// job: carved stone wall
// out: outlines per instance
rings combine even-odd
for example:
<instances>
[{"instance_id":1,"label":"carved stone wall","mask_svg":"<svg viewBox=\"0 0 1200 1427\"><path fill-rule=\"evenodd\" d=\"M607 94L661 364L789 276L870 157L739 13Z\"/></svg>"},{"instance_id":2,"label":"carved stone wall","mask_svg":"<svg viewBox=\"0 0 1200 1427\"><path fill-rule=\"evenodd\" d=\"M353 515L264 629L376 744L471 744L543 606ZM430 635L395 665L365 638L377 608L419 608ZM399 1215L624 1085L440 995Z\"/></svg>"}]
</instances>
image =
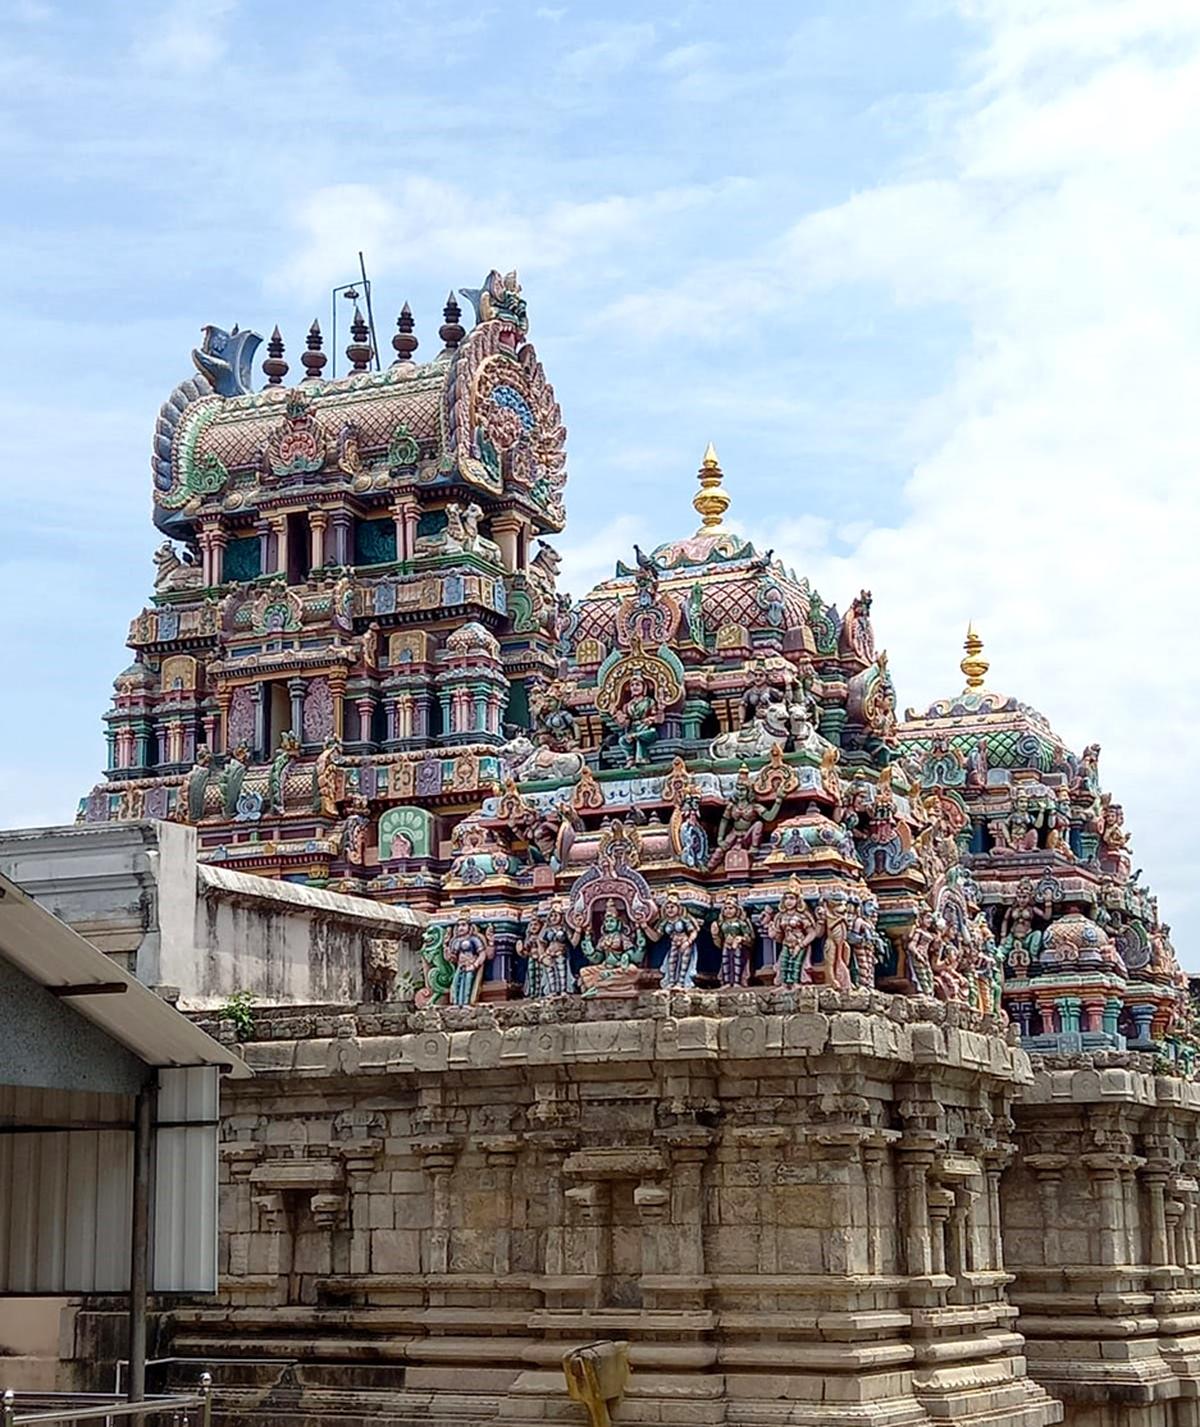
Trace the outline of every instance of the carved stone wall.
<instances>
[{"instance_id":1,"label":"carved stone wall","mask_svg":"<svg viewBox=\"0 0 1200 1427\"><path fill-rule=\"evenodd\" d=\"M248 1054L256 1079L226 1088L221 1209L223 1294L219 1306L177 1307L162 1327L158 1352L226 1358L238 1352L298 1361L296 1413L345 1417L317 1366L356 1363L354 1413L520 1423L582 1416L565 1398L560 1362L565 1347L600 1337L629 1339L634 1375L618 1423L1057 1422L1062 1408L1027 1377L1001 1247L1000 1178L1012 1151L1010 1103L1031 1074L1025 1053L958 1010L873 993L799 992L681 993L621 1003L547 1002L417 1013L350 1013L322 1026L267 1015ZM280 1399L244 1372L221 1384L227 1411L279 1416ZM371 1403L372 1371L391 1365L384 1398Z\"/></svg>"},{"instance_id":2,"label":"carved stone wall","mask_svg":"<svg viewBox=\"0 0 1200 1427\"><path fill-rule=\"evenodd\" d=\"M1065 1403L1072 1427L1194 1427L1200 1420L1200 1092L1194 1083L1152 1073L1150 1057L1116 1054L1046 1060L1023 1093L1015 1113L1021 1153L1004 1179L1003 1198L1005 1247L1032 1375Z\"/></svg>"}]
</instances>

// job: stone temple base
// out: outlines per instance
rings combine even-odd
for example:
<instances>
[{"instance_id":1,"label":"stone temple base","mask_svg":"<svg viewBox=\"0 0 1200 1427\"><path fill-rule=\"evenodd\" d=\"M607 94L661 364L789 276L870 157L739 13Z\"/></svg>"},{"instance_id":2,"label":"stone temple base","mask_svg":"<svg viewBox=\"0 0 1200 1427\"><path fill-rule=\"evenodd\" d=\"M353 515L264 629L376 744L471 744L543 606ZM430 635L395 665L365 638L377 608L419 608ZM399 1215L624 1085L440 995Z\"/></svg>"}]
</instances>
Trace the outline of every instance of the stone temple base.
<instances>
[{"instance_id":1,"label":"stone temple base","mask_svg":"<svg viewBox=\"0 0 1200 1427\"><path fill-rule=\"evenodd\" d=\"M1028 1057L995 1025L933 1002L804 988L794 992L654 993L626 1003L538 1002L416 1013L383 1007L265 1016L247 1053L256 1079L226 1087L223 1124L222 1300L217 1306L175 1305L159 1326L158 1352L214 1363L220 1403L232 1419L534 1424L585 1418L566 1396L560 1358L568 1348L603 1337L629 1341L632 1375L616 1423L842 1424L1001 1423L1035 1427L1060 1420L1062 1407L1028 1378L1001 1248L1000 1176L1011 1155L1011 1100L1031 1075Z\"/></svg>"}]
</instances>

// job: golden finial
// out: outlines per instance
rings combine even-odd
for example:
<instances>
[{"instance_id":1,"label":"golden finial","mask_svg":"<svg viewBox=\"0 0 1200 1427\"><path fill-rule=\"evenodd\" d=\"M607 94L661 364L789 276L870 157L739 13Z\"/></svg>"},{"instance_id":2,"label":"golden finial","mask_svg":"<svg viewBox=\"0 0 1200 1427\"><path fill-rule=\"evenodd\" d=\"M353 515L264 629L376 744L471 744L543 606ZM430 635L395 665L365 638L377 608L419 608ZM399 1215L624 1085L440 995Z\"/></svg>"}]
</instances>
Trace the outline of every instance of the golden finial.
<instances>
[{"instance_id":1,"label":"golden finial","mask_svg":"<svg viewBox=\"0 0 1200 1427\"><path fill-rule=\"evenodd\" d=\"M984 678L990 666L988 661L980 657L983 649L983 642L976 632L972 621L969 625L964 645L966 656L960 663L960 668L966 679L966 691L981 689L984 684Z\"/></svg>"},{"instance_id":2,"label":"golden finial","mask_svg":"<svg viewBox=\"0 0 1200 1427\"><path fill-rule=\"evenodd\" d=\"M723 516L730 504L730 497L720 488L723 480L723 475L714 446L710 441L707 446L699 472L700 489L693 498L693 505L702 518L702 526L698 534L720 531Z\"/></svg>"}]
</instances>

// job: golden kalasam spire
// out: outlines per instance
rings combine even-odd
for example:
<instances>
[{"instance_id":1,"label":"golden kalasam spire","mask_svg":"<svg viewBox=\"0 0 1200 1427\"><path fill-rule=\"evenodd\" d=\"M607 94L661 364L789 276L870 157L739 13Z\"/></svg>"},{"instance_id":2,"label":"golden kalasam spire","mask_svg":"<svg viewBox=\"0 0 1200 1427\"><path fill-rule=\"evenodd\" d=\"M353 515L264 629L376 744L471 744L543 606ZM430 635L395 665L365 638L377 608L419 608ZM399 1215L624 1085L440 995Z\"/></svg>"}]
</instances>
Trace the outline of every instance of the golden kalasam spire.
<instances>
[{"instance_id":1,"label":"golden kalasam spire","mask_svg":"<svg viewBox=\"0 0 1200 1427\"><path fill-rule=\"evenodd\" d=\"M982 658L983 642L976 632L972 622L968 626L964 647L966 655L960 663L960 668L966 679L966 692L983 688L985 676L990 666L988 661Z\"/></svg>"},{"instance_id":2,"label":"golden kalasam spire","mask_svg":"<svg viewBox=\"0 0 1200 1427\"><path fill-rule=\"evenodd\" d=\"M723 474L713 444L709 441L699 472L700 487L693 499L693 506L701 516L703 524L698 534L714 533L722 529L722 519L730 504L730 497L720 488L723 480Z\"/></svg>"}]
</instances>

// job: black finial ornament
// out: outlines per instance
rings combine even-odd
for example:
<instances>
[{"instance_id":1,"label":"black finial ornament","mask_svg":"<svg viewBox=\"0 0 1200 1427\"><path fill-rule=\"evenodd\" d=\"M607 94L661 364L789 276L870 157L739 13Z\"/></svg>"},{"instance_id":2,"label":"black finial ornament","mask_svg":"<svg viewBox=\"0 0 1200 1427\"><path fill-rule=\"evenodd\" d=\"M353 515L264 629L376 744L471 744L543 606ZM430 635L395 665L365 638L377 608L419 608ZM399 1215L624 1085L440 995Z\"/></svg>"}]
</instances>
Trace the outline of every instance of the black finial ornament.
<instances>
[{"instance_id":1,"label":"black finial ornament","mask_svg":"<svg viewBox=\"0 0 1200 1427\"><path fill-rule=\"evenodd\" d=\"M367 325L359 308L356 304L350 326L351 340L346 349L346 355L352 364L352 370L354 373L368 371L372 352Z\"/></svg>"},{"instance_id":2,"label":"black finial ornament","mask_svg":"<svg viewBox=\"0 0 1200 1427\"><path fill-rule=\"evenodd\" d=\"M415 322L409 305L406 301L397 320L397 331L392 340L393 349L398 353L393 366L411 361L419 343L414 334Z\"/></svg>"},{"instance_id":3,"label":"black finial ornament","mask_svg":"<svg viewBox=\"0 0 1200 1427\"><path fill-rule=\"evenodd\" d=\"M305 369L305 381L319 380L328 357L321 351L323 340L318 320L314 320L306 339L306 351L301 354L301 362Z\"/></svg>"},{"instance_id":4,"label":"black finial ornament","mask_svg":"<svg viewBox=\"0 0 1200 1427\"><path fill-rule=\"evenodd\" d=\"M465 330L461 323L461 310L452 290L448 297L443 311L444 321L439 330L439 334L447 350L454 351L465 337Z\"/></svg>"},{"instance_id":5,"label":"black finial ornament","mask_svg":"<svg viewBox=\"0 0 1200 1427\"><path fill-rule=\"evenodd\" d=\"M269 385L276 386L281 384L289 369L288 363L284 359L284 343L278 325L276 325L267 345L268 355L262 365L262 370L267 377Z\"/></svg>"}]
</instances>

